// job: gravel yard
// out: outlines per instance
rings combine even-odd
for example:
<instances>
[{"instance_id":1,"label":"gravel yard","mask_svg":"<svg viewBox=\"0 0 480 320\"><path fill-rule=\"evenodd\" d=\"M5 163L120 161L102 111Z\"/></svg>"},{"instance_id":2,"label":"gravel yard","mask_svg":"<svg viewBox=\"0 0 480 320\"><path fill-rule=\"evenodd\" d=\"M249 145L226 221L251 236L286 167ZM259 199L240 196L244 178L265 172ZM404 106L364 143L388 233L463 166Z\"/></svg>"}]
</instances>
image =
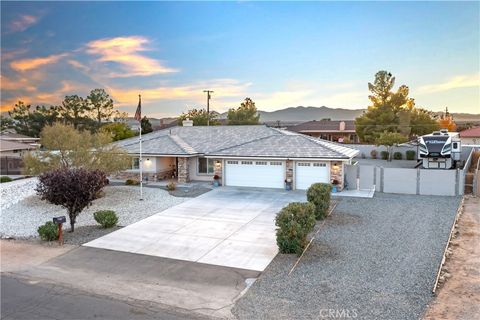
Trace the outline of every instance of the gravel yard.
<instances>
[{"instance_id":1,"label":"gravel yard","mask_svg":"<svg viewBox=\"0 0 480 320\"><path fill-rule=\"evenodd\" d=\"M432 298L431 291L448 236L460 199L456 197L444 197L377 194L372 199L354 198L343 198L318 235L307 253L291 275L287 275L297 258L295 255L278 255L246 294L237 303L232 311L239 319L308 319L339 318L378 319L419 319Z\"/></svg>"},{"instance_id":2,"label":"gravel yard","mask_svg":"<svg viewBox=\"0 0 480 320\"><path fill-rule=\"evenodd\" d=\"M77 218L76 227L91 225L97 225L93 217L93 213L98 210L115 210L119 218L119 226L126 226L185 201L188 199L176 197L169 195L167 191L155 188L144 188L144 200L139 202L139 187L129 186L109 186L104 189L106 195L99 199L95 200L91 206L83 211ZM2 201L2 210L0 220L0 236L4 238L8 237L21 238L37 237L37 227L47 221L51 221L54 216L64 215L68 217L66 210L59 206L52 205L42 200L36 195L30 195L15 203L15 198L4 210ZM68 223L63 226L67 230L70 228ZM28 191L18 191L22 194ZM16 194L15 190L9 194ZM78 239L74 241L82 241Z\"/></svg>"},{"instance_id":3,"label":"gravel yard","mask_svg":"<svg viewBox=\"0 0 480 320\"><path fill-rule=\"evenodd\" d=\"M34 195L35 191L34 189L37 183L37 178L28 178L26 179L22 179L6 183L0 183L0 208L2 211L2 216L5 209L29 196Z\"/></svg>"}]
</instances>

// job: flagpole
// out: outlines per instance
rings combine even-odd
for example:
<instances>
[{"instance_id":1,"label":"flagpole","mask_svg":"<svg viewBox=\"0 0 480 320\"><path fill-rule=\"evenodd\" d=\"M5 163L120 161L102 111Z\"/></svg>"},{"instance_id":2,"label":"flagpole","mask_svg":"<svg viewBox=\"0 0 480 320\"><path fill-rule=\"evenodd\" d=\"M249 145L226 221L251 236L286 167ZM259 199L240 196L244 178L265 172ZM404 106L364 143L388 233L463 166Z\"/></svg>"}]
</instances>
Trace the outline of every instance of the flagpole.
<instances>
[{"instance_id":1,"label":"flagpole","mask_svg":"<svg viewBox=\"0 0 480 320\"><path fill-rule=\"evenodd\" d=\"M141 115L140 113L139 128L139 136L140 156L140 164L139 168L140 174L140 201L144 200L143 199L143 167L142 148L142 134L141 119ZM139 95L139 106L141 106L141 95Z\"/></svg>"}]
</instances>

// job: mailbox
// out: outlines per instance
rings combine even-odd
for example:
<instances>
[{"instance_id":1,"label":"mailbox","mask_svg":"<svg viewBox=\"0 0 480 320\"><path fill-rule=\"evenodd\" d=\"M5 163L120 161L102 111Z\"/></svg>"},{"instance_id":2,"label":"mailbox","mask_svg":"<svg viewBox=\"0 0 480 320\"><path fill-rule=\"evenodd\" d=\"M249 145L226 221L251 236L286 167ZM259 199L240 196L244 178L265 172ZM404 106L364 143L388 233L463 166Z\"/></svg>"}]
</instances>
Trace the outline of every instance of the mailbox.
<instances>
[{"instance_id":1,"label":"mailbox","mask_svg":"<svg viewBox=\"0 0 480 320\"><path fill-rule=\"evenodd\" d=\"M66 218L65 216L61 216L59 217L55 217L53 218L53 222L56 224L62 224L66 222Z\"/></svg>"}]
</instances>

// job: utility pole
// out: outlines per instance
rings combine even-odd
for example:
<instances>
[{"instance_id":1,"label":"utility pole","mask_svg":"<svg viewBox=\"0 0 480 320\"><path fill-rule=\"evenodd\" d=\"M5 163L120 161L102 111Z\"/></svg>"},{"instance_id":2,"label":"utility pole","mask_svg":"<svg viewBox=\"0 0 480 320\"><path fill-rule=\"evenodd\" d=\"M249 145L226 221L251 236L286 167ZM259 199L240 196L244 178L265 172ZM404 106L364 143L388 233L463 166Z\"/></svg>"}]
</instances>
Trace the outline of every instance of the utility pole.
<instances>
[{"instance_id":1,"label":"utility pole","mask_svg":"<svg viewBox=\"0 0 480 320\"><path fill-rule=\"evenodd\" d=\"M211 93L215 92L211 90L205 90L202 92L207 93L207 126L209 126L210 117L209 110L209 102L211 98Z\"/></svg>"}]
</instances>

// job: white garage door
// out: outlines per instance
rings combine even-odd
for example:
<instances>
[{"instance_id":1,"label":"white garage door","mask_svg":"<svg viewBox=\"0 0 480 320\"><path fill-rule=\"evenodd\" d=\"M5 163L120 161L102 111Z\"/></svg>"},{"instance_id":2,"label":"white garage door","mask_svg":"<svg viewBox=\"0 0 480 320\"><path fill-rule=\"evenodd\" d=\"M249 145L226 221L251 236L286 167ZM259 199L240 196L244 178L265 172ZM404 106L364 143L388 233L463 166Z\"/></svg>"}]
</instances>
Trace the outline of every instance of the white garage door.
<instances>
[{"instance_id":1,"label":"white garage door","mask_svg":"<svg viewBox=\"0 0 480 320\"><path fill-rule=\"evenodd\" d=\"M296 178L296 189L300 189L304 190L309 188L313 183L329 183L329 164L326 162L296 162L296 168L295 172Z\"/></svg>"},{"instance_id":2,"label":"white garage door","mask_svg":"<svg viewBox=\"0 0 480 320\"><path fill-rule=\"evenodd\" d=\"M240 160L227 160L225 168L226 186L233 186L258 187L273 188L284 188L285 165L284 161L252 160Z\"/></svg>"}]
</instances>

